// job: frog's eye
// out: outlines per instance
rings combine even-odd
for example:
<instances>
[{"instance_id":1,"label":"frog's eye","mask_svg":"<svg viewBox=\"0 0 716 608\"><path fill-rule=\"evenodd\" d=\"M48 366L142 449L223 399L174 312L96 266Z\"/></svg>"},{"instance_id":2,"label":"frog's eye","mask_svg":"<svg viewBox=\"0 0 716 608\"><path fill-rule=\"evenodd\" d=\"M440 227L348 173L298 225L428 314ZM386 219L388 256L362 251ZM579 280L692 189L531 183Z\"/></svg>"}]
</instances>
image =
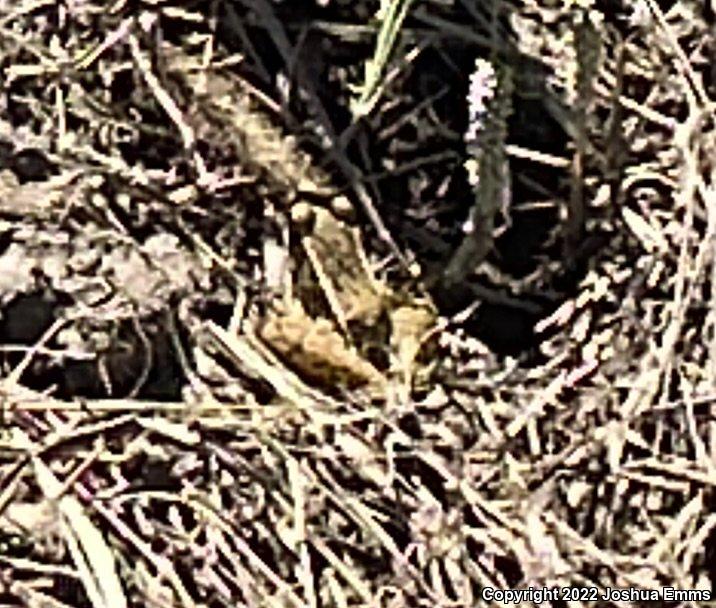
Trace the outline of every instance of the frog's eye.
<instances>
[{"instance_id":1,"label":"frog's eye","mask_svg":"<svg viewBox=\"0 0 716 608\"><path fill-rule=\"evenodd\" d=\"M313 208L308 202L298 202L291 207L291 219L298 227L308 229L315 218L315 213Z\"/></svg>"},{"instance_id":2,"label":"frog's eye","mask_svg":"<svg viewBox=\"0 0 716 608\"><path fill-rule=\"evenodd\" d=\"M340 195L334 197L331 202L331 208L338 218L346 220L355 220L355 211L353 206L349 199L346 196Z\"/></svg>"}]
</instances>

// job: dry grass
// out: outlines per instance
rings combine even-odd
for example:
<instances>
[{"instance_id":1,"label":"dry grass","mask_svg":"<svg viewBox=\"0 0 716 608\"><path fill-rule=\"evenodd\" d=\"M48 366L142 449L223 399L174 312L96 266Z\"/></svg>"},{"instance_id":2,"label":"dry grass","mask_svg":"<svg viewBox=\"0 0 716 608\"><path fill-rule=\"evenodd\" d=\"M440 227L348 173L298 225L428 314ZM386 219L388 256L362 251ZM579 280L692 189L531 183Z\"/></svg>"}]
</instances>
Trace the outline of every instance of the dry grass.
<instances>
[{"instance_id":1,"label":"dry grass","mask_svg":"<svg viewBox=\"0 0 716 608\"><path fill-rule=\"evenodd\" d=\"M653 0L593 12L599 49L589 78L573 38L580 7L527 0L493 13L467 0L395 3L398 24L374 23L372 2L305 3L305 11L263 0L234 2L0 2L0 288L2 356L0 455L0 606L489 606L484 590L566 587L709 590L716 584L716 258L716 124L713 113L713 16L695 2L657 3ZM288 281L303 288L289 208L299 199L327 206L341 193L352 200L366 250L380 280L396 291L426 298L457 245L466 210L463 137L468 73L440 70L457 58L481 54L511 69L518 95L539 99L544 117L569 136L563 151L502 141L514 170L513 217L532 209L561 210L569 244L555 225L540 246L532 272L511 276L500 251L474 272L476 302L444 312L409 373L389 377L392 389L380 397L307 383L259 341L255 323ZM470 322L487 302L538 317L530 356L496 354L474 336ZM381 78L364 84L360 121L350 117L364 73ZM597 605L630 606L645 601L601 600ZM539 64L548 83L528 84ZM591 604L580 596L553 606ZM380 54L371 47L380 30ZM575 210L587 219L575 227Z\"/></svg>"}]
</instances>

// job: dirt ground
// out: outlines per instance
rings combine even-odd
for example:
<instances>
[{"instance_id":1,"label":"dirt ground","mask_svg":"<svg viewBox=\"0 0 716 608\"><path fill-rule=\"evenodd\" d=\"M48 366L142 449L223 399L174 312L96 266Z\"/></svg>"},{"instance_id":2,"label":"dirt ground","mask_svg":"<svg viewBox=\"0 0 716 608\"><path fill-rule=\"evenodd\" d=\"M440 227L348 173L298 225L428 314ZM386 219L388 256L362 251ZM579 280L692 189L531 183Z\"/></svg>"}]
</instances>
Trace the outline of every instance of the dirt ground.
<instances>
[{"instance_id":1,"label":"dirt ground","mask_svg":"<svg viewBox=\"0 0 716 608\"><path fill-rule=\"evenodd\" d=\"M383 606L707 606L716 583L716 123L715 18L709 1L603 0L216 0L0 1L0 606L62 607Z\"/></svg>"}]
</instances>

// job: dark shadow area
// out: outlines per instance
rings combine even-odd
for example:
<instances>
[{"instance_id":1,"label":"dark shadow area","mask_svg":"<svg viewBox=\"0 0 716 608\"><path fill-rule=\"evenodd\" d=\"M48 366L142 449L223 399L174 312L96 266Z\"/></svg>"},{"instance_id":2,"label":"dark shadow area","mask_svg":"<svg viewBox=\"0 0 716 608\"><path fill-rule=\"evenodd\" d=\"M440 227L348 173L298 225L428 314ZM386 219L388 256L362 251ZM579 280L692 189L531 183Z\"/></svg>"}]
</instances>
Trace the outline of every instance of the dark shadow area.
<instances>
[{"instance_id":1,"label":"dark shadow area","mask_svg":"<svg viewBox=\"0 0 716 608\"><path fill-rule=\"evenodd\" d=\"M462 165L467 156L463 137L468 121L466 96L476 57L490 58L492 49L477 40L445 35L436 25L433 29L425 20L408 18L404 30L405 39L423 49L396 77L405 98L392 104L378 105L376 111L353 127L346 151L352 162L363 170L381 216L401 248L414 254L423 271L423 279L443 314L452 314L475 302L475 291L470 284L448 288L437 279L464 237L463 227L475 198ZM514 157L509 159L512 188L509 225L496 240L487 261L509 279L520 280L552 261L562 261L558 208L569 198L569 171ZM349 24L356 22L340 3L298 11L288 3L274 8L297 50L296 64L305 68L292 74L294 90L291 112L300 119L315 120L297 90L306 81L319 96L337 134L350 126L346 95L334 86L339 70L347 71L356 82L363 76L355 67L355 56L371 57L375 38L369 30L347 42L316 23ZM506 144L561 157L569 156L569 138L544 101L546 65L518 53L506 10L500 18L499 58L513 68L515 82ZM533 324L560 304L536 293L520 295L525 306L500 303L501 297L486 302L465 325L470 331L497 353L530 356L537 344ZM219 30L219 38L229 48L242 48L247 33L265 36L264 29L251 30L254 2L222 3L225 18ZM476 16L489 14L487 7L457 2L451 9L451 21L476 24ZM558 285L543 286L567 294L578 284L588 264L582 263L554 278ZM273 41L266 40L260 56L267 70L282 69L283 61ZM469 281L480 293L489 290L509 297L507 285L493 285L479 274ZM247 76L259 82L262 77L259 70ZM336 169L337 182L346 180ZM264 82L270 91L276 83ZM379 163L390 158L390 167ZM368 219L363 217L363 226L370 226Z\"/></svg>"},{"instance_id":2,"label":"dark shadow area","mask_svg":"<svg viewBox=\"0 0 716 608\"><path fill-rule=\"evenodd\" d=\"M50 328L55 317L56 300L53 295L36 292L31 294L19 295L4 307L0 319L0 343L10 345L30 347L40 340L45 332ZM10 358L16 361L18 357L14 356Z\"/></svg>"},{"instance_id":3,"label":"dark shadow area","mask_svg":"<svg viewBox=\"0 0 716 608\"><path fill-rule=\"evenodd\" d=\"M135 396L140 399L176 401L181 399L181 389L185 381L184 373L178 360L171 336L166 328L151 321L141 322L144 339L137 333L137 324L130 321L121 321L116 328L106 323L95 330L107 333L111 346L107 352L96 352L96 359L81 359L62 353L66 347L53 338L36 353L21 379L27 387L40 392L52 389L52 395L60 399L86 398L125 397L142 382ZM2 354L3 373L9 373L21 362L28 352L43 336L61 314L62 299L51 293L38 292L18 296L4 308L0 322L0 343L7 348ZM185 347L189 343L185 336L179 336Z\"/></svg>"},{"instance_id":4,"label":"dark shadow area","mask_svg":"<svg viewBox=\"0 0 716 608\"><path fill-rule=\"evenodd\" d=\"M149 343L145 344L137 333L136 324L124 321L120 325L120 329L113 338L111 351L101 354L97 361L70 361L56 368L52 376L57 389L55 394L58 398L69 399L74 397L105 398L111 388L111 396L123 397L135 392L138 399L161 401L181 401L181 390L186 380L169 334L166 329L151 322L144 322L142 330ZM105 368L101 371L99 365Z\"/></svg>"}]
</instances>

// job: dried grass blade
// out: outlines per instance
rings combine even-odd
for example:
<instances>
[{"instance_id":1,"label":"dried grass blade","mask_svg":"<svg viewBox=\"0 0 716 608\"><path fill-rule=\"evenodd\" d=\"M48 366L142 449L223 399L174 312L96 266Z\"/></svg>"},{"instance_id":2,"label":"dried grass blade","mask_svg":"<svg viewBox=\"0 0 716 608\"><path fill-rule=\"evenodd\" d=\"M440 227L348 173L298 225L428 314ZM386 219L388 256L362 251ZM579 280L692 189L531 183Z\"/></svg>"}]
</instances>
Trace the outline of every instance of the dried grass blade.
<instances>
[{"instance_id":1,"label":"dried grass blade","mask_svg":"<svg viewBox=\"0 0 716 608\"><path fill-rule=\"evenodd\" d=\"M100 531L93 523L78 500L72 495L63 495L57 501L57 506L61 519L62 528L67 545L88 597L94 608L124 608L128 604L117 571L113 554ZM56 499L63 485L49 468L39 457L33 457L33 465L37 482L47 499Z\"/></svg>"}]
</instances>

